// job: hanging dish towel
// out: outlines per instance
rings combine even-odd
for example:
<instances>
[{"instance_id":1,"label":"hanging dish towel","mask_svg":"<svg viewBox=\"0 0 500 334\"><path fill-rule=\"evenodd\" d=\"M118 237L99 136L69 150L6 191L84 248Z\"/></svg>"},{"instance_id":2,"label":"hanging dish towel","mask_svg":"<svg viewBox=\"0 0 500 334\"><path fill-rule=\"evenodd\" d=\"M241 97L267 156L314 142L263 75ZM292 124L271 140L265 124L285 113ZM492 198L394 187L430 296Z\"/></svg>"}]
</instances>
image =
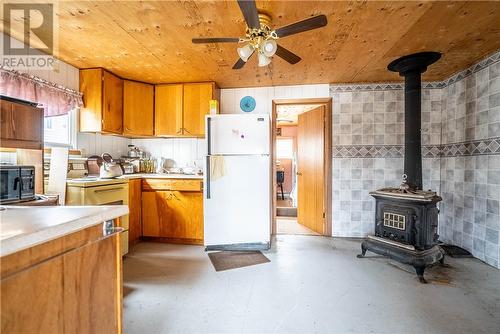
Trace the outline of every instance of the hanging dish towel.
<instances>
[{"instance_id":1,"label":"hanging dish towel","mask_svg":"<svg viewBox=\"0 0 500 334\"><path fill-rule=\"evenodd\" d=\"M213 155L211 156L210 157L210 179L214 181L222 177L226 174L226 169L224 157L220 155Z\"/></svg>"}]
</instances>

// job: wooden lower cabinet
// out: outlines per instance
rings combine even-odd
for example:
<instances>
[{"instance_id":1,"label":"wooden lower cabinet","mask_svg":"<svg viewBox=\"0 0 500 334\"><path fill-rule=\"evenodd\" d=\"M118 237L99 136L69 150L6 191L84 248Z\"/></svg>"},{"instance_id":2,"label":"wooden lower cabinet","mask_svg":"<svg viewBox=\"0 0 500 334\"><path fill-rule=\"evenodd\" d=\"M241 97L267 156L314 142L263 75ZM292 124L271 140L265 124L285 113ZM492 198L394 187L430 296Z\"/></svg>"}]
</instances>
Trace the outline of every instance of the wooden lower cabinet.
<instances>
[{"instance_id":1,"label":"wooden lower cabinet","mask_svg":"<svg viewBox=\"0 0 500 334\"><path fill-rule=\"evenodd\" d=\"M117 233L107 237L102 236L102 225L95 226L25 250L1 258L1 278L0 282L1 298L1 333L122 333L122 277L119 238Z\"/></svg>"},{"instance_id":2,"label":"wooden lower cabinet","mask_svg":"<svg viewBox=\"0 0 500 334\"><path fill-rule=\"evenodd\" d=\"M141 209L142 193L142 179L130 179L129 182L129 198L128 202L129 208L129 247L139 242L142 235Z\"/></svg>"},{"instance_id":3,"label":"wooden lower cabinet","mask_svg":"<svg viewBox=\"0 0 500 334\"><path fill-rule=\"evenodd\" d=\"M62 256L32 267L1 280L1 333L63 333L64 323L64 310L63 297L64 293L63 274L63 260Z\"/></svg>"},{"instance_id":4,"label":"wooden lower cabinet","mask_svg":"<svg viewBox=\"0 0 500 334\"><path fill-rule=\"evenodd\" d=\"M142 210L143 236L148 237L157 237L169 239L174 242L194 244L203 244L203 192L187 191L158 190L156 191L142 191Z\"/></svg>"}]
</instances>

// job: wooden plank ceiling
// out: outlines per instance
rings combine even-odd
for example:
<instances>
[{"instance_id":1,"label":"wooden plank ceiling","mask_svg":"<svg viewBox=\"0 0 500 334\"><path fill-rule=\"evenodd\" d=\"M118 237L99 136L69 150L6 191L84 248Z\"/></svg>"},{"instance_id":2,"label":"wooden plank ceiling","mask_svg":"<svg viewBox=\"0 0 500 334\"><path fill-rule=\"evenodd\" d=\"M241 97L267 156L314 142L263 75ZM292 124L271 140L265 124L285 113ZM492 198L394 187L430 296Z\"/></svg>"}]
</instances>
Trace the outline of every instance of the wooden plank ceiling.
<instances>
[{"instance_id":1,"label":"wooden plank ceiling","mask_svg":"<svg viewBox=\"0 0 500 334\"><path fill-rule=\"evenodd\" d=\"M155 83L205 81L214 80L223 88L320 83L343 83L401 81L397 75L386 70L387 63L399 56L425 50L439 51L443 53L442 59L431 67L424 76L424 80L441 80L466 67L490 53L500 48L500 7L498 2L396 1L257 1L257 8L271 15L273 26L278 27L315 15L324 14L328 17L328 27L280 39L279 43L302 57L302 61L292 66L276 56L269 67L259 68L255 57L241 70L231 70L232 66L237 59L236 44L224 44L192 45L191 37L239 37L244 35L245 23L235 0L222 1L105 1L59 2L59 58L79 68L103 67L125 78Z\"/></svg>"}]
</instances>

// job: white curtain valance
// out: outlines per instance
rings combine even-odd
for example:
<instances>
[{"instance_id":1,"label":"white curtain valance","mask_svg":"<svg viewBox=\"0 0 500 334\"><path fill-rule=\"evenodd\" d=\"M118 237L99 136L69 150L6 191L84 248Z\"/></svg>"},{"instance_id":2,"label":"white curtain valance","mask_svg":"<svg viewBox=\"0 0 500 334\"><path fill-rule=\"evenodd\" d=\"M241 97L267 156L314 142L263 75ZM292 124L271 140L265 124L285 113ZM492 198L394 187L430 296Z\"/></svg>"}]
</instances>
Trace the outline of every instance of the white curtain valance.
<instances>
[{"instance_id":1,"label":"white curtain valance","mask_svg":"<svg viewBox=\"0 0 500 334\"><path fill-rule=\"evenodd\" d=\"M45 117L63 115L74 109L83 105L82 96L80 92L67 88L63 86L51 83L35 76L7 69L0 67L1 80L0 83L0 95L11 97L37 103L44 111Z\"/></svg>"}]
</instances>

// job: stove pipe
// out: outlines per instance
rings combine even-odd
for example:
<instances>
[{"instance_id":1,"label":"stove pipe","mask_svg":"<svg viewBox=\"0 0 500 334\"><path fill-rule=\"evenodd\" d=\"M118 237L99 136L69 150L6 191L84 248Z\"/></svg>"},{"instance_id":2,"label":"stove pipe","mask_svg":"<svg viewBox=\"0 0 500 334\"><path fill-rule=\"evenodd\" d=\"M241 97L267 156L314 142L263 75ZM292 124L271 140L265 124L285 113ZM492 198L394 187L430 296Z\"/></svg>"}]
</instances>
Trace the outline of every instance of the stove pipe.
<instances>
[{"instance_id":1,"label":"stove pipe","mask_svg":"<svg viewBox=\"0 0 500 334\"><path fill-rule=\"evenodd\" d=\"M421 74L425 72L428 66L440 59L441 54L437 52L422 52L401 57L391 62L388 66L388 70L396 72L405 77L405 140L404 163L404 172L407 176L407 183L413 189L422 190L422 166L421 143Z\"/></svg>"}]
</instances>

